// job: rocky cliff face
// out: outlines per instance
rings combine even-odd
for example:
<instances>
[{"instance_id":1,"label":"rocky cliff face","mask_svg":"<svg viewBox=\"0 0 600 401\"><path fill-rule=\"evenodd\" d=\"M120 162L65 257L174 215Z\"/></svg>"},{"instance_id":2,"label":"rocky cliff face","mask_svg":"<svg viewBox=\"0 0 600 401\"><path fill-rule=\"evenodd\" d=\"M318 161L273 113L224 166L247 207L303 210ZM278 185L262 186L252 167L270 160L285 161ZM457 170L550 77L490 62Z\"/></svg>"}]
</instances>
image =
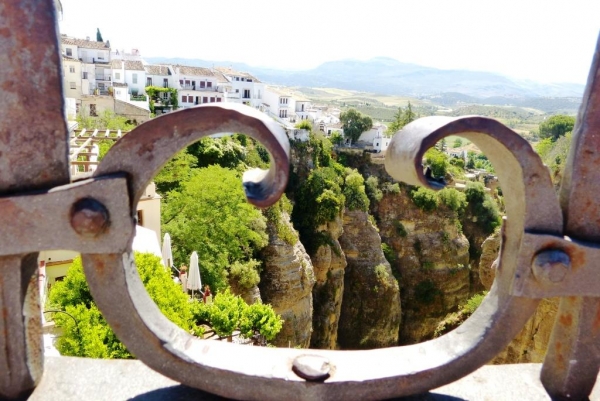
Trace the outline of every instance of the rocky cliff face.
<instances>
[{"instance_id":1,"label":"rocky cliff face","mask_svg":"<svg viewBox=\"0 0 600 401\"><path fill-rule=\"evenodd\" d=\"M344 229L339 241L346 258L347 264L344 277L344 290L338 334L338 343L342 349L363 349L388 347L397 345L401 313L398 283L392 274L390 266L385 258L381 248L381 239L375 226L369 221L367 213L362 211L351 211L345 210L343 221Z\"/></svg>"},{"instance_id":2,"label":"rocky cliff face","mask_svg":"<svg viewBox=\"0 0 600 401\"><path fill-rule=\"evenodd\" d=\"M276 226L270 222L268 225L269 243L262 251L262 258L264 262L264 268L261 276L260 287L263 301L272 305L276 313L281 315L285 321L281 331L272 343L277 346L286 347L299 346L305 348L309 347L312 329L313 309L312 291L315 281L312 263L302 244L298 241L292 245L279 237ZM282 213L280 224L286 224L290 230L294 230L287 215Z\"/></svg>"},{"instance_id":3,"label":"rocky cliff face","mask_svg":"<svg viewBox=\"0 0 600 401\"><path fill-rule=\"evenodd\" d=\"M423 341L432 338L437 325L449 312L456 311L458 305L466 301L472 293L471 273L469 267L469 243L460 230L456 213L440 205L434 212L426 212L418 208L404 189L398 194L385 194L377 207L377 218L382 240L391 248L392 269L396 270L399 277L403 315L399 338L400 344L409 344Z\"/></svg>"},{"instance_id":4,"label":"rocky cliff face","mask_svg":"<svg viewBox=\"0 0 600 401\"><path fill-rule=\"evenodd\" d=\"M310 342L311 348L332 349L337 348L337 334L344 287L344 273L347 262L338 240L343 231L341 217L329 223L320 227L320 231L326 233L331 239L331 243L320 246L311 258L314 270L316 282L313 289L313 331Z\"/></svg>"}]
</instances>

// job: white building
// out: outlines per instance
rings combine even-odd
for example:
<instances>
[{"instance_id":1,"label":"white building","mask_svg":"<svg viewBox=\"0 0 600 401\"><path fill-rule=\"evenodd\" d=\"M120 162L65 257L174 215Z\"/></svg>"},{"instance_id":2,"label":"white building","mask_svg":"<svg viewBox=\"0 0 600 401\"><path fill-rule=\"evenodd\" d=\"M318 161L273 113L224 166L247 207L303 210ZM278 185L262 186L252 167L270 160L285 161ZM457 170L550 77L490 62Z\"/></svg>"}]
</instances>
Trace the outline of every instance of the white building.
<instances>
[{"instance_id":1,"label":"white building","mask_svg":"<svg viewBox=\"0 0 600 401\"><path fill-rule=\"evenodd\" d=\"M258 109L263 102L263 96L265 92L265 84L249 73L237 71L229 67L216 67L215 71L220 73L225 77L229 84L223 83L223 87L227 88L226 95L228 102L232 102L243 103Z\"/></svg>"},{"instance_id":2,"label":"white building","mask_svg":"<svg viewBox=\"0 0 600 401\"><path fill-rule=\"evenodd\" d=\"M66 56L67 55L62 55L63 75L63 92L65 97L68 98L81 99L84 93L89 95L89 80L85 79L82 79L83 73L82 63L79 59Z\"/></svg>"},{"instance_id":3,"label":"white building","mask_svg":"<svg viewBox=\"0 0 600 401\"><path fill-rule=\"evenodd\" d=\"M292 94L284 89L267 86L264 93L263 103L267 113L276 120L283 124L284 126L293 128L294 123L296 122L295 105L295 100Z\"/></svg>"},{"instance_id":4,"label":"white building","mask_svg":"<svg viewBox=\"0 0 600 401\"><path fill-rule=\"evenodd\" d=\"M172 65L175 75L175 82L179 97L179 108L188 108L198 104L224 102L224 94L218 91L218 78L210 69L202 67L197 67L178 65Z\"/></svg>"},{"instance_id":5,"label":"white building","mask_svg":"<svg viewBox=\"0 0 600 401\"><path fill-rule=\"evenodd\" d=\"M362 133L359 138L357 142L364 142L370 144L377 138L381 138L385 136L385 133L387 129L386 125L381 124L377 123L372 125L371 129Z\"/></svg>"},{"instance_id":6,"label":"white building","mask_svg":"<svg viewBox=\"0 0 600 401\"><path fill-rule=\"evenodd\" d=\"M81 62L82 95L89 95L94 93L107 94L111 82L110 65L110 46L108 42L102 42L92 41L88 38L84 40L61 35L61 46L62 54L67 57L77 59Z\"/></svg>"}]
</instances>

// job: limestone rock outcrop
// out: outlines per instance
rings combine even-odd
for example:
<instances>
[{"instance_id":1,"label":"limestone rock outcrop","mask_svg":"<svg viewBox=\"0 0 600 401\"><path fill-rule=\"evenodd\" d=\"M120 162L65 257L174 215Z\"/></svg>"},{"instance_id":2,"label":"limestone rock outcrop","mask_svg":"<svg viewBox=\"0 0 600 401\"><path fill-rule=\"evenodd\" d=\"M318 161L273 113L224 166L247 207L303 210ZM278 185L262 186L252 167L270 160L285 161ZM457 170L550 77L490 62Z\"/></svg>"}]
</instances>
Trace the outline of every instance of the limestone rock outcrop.
<instances>
[{"instance_id":1,"label":"limestone rock outcrop","mask_svg":"<svg viewBox=\"0 0 600 401\"><path fill-rule=\"evenodd\" d=\"M381 246L381 238L376 228L370 221L366 212L345 210L343 221L344 230L339 240L347 262L344 278L344 289L340 320L338 331L338 343L342 349L364 349L388 347L397 345L401 314L399 286L391 271L390 265L384 256Z\"/></svg>"},{"instance_id":2,"label":"limestone rock outcrop","mask_svg":"<svg viewBox=\"0 0 600 401\"><path fill-rule=\"evenodd\" d=\"M343 229L341 217L320 227L320 231L326 233L331 240L330 244L321 245L311 257L315 275L316 282L313 289L313 331L310 343L311 348L328 349L335 349L337 345L337 336L344 285L344 274L346 266L346 259L338 240L342 233Z\"/></svg>"},{"instance_id":3,"label":"limestone rock outcrop","mask_svg":"<svg viewBox=\"0 0 600 401\"><path fill-rule=\"evenodd\" d=\"M390 247L392 266L400 277L399 281L403 315L399 338L399 344L410 344L432 339L437 326L449 312L455 312L459 305L465 302L472 293L471 270L469 266L469 242L461 230L457 213L441 205L434 211L427 212L417 207L407 194L407 189L403 188L399 194L388 193L384 195L377 208L377 218L382 241Z\"/></svg>"},{"instance_id":4,"label":"limestone rock outcrop","mask_svg":"<svg viewBox=\"0 0 600 401\"><path fill-rule=\"evenodd\" d=\"M292 245L279 237L275 224L269 223L267 227L269 234L269 243L261 252L264 265L259 285L263 302L271 304L277 314L281 315L284 320L283 328L272 343L277 346L284 347L300 347L305 348L309 347L312 330L313 312L313 305L312 292L315 281L312 263L302 244L298 240ZM287 224L289 228L293 230L288 214L282 214L280 224Z\"/></svg>"}]
</instances>

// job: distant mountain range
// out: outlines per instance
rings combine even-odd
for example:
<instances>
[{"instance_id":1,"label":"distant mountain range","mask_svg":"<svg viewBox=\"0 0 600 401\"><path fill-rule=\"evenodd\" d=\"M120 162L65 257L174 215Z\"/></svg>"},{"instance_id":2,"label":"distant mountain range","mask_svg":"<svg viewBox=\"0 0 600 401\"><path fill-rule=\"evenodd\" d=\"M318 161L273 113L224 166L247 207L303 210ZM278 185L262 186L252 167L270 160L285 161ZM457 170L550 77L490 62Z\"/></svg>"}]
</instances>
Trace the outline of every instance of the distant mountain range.
<instances>
[{"instance_id":1,"label":"distant mountain range","mask_svg":"<svg viewBox=\"0 0 600 401\"><path fill-rule=\"evenodd\" d=\"M516 100L526 98L553 97L566 97L581 98L585 85L568 83L558 83L544 84L528 80L513 79L495 73L461 70L445 70L405 63L389 58L375 58L367 61L345 60L326 62L313 69L301 71L289 71L250 66L246 64L226 61L213 61L194 59L153 57L145 59L151 64L170 63L205 67L218 66L229 66L235 69L251 73L264 82L277 85L311 87L326 87L360 91L364 92L402 96L427 97L450 93L459 94L477 98L495 98L504 103L509 99Z\"/></svg>"}]
</instances>

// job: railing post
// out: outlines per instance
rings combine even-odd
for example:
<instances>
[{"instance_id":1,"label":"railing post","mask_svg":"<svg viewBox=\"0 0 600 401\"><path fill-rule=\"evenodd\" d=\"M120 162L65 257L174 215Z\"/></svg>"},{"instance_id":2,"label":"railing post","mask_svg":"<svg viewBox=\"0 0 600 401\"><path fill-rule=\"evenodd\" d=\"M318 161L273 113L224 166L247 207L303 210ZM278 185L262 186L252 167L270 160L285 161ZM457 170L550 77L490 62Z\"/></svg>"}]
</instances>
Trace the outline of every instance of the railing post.
<instances>
[{"instance_id":1,"label":"railing post","mask_svg":"<svg viewBox=\"0 0 600 401\"><path fill-rule=\"evenodd\" d=\"M586 87L573 135L572 143L561 187L560 198L565 220L564 234L578 240L600 243L600 203L598 197L600 193L600 60L600 37L599 37ZM587 399L594 386L600 366L600 358L598 351L600 344L600 298L592 297L562 297L560 303L556 320L543 366L541 380L553 400L572 400ZM600 275L600 264L595 268Z\"/></svg>"},{"instance_id":2,"label":"railing post","mask_svg":"<svg viewBox=\"0 0 600 401\"><path fill-rule=\"evenodd\" d=\"M54 4L53 0L7 0L2 2L0 17L0 85L2 92L0 99L0 196L31 190L48 188L69 182L67 130L63 115L63 102L58 39ZM24 396L34 388L43 371L43 352L41 332L41 319L37 273L37 253L0 257L0 398L15 398ZM20 210L3 210L2 213L10 213L18 224ZM11 247L10 243L1 246Z\"/></svg>"}]
</instances>

